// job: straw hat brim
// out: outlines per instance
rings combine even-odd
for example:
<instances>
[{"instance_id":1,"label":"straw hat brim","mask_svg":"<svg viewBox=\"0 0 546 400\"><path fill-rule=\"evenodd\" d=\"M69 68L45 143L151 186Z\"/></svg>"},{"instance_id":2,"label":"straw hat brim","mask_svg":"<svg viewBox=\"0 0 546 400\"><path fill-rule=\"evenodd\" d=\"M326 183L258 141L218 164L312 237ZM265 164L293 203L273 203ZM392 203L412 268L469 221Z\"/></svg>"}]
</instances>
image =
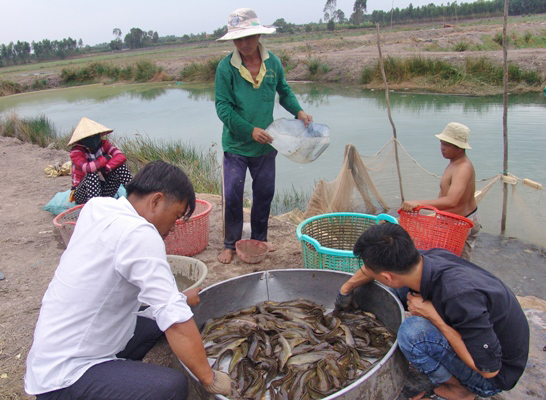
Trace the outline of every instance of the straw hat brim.
<instances>
[{"instance_id":1,"label":"straw hat brim","mask_svg":"<svg viewBox=\"0 0 546 400\"><path fill-rule=\"evenodd\" d=\"M244 28L237 29L227 33L216 41L227 41L241 38L259 34L273 34L277 29L273 27L269 28L264 26L258 26L254 27Z\"/></svg>"},{"instance_id":2,"label":"straw hat brim","mask_svg":"<svg viewBox=\"0 0 546 400\"><path fill-rule=\"evenodd\" d=\"M72 135L68 145L74 144L80 140L97 134L107 134L113 132L113 130L104 126L104 125L98 123L85 117L83 117L78 124Z\"/></svg>"},{"instance_id":3,"label":"straw hat brim","mask_svg":"<svg viewBox=\"0 0 546 400\"><path fill-rule=\"evenodd\" d=\"M469 150L472 149L471 146L466 143L455 139L442 133L434 136L436 137L442 141L444 141L454 145L460 148Z\"/></svg>"}]
</instances>

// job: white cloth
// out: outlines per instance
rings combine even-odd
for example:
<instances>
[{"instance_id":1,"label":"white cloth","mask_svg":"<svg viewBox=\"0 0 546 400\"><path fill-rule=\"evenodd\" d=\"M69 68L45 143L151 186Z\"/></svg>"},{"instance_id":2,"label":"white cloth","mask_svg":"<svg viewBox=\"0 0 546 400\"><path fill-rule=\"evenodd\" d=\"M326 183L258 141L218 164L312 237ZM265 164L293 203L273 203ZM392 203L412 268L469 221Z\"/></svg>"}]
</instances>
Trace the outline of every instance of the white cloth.
<instances>
[{"instance_id":1,"label":"white cloth","mask_svg":"<svg viewBox=\"0 0 546 400\"><path fill-rule=\"evenodd\" d=\"M28 355L24 389L30 394L39 394L67 387L74 383L93 365L116 359L116 354L124 349L134 332L138 314L155 320L164 332L173 324L188 321L193 315L184 295L179 293L169 265L167 261L164 242L155 227L138 214L125 197L117 199L98 197L90 200L81 211L73 235L42 301L42 305L35 332L33 345ZM151 306L144 311L137 313L142 302Z\"/></svg>"}]
</instances>

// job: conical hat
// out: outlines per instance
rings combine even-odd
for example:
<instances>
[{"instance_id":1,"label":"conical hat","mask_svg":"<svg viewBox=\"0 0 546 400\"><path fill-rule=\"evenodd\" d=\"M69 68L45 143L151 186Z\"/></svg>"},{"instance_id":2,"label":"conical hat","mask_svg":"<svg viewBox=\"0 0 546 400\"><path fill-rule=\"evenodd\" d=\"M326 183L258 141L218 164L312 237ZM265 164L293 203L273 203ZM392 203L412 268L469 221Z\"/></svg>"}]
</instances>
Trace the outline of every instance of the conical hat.
<instances>
[{"instance_id":1,"label":"conical hat","mask_svg":"<svg viewBox=\"0 0 546 400\"><path fill-rule=\"evenodd\" d=\"M113 130L106 127L96 122L85 117L83 117L78 124L76 128L73 133L68 145L74 144L76 142L82 139L98 134L107 134L112 132Z\"/></svg>"}]
</instances>

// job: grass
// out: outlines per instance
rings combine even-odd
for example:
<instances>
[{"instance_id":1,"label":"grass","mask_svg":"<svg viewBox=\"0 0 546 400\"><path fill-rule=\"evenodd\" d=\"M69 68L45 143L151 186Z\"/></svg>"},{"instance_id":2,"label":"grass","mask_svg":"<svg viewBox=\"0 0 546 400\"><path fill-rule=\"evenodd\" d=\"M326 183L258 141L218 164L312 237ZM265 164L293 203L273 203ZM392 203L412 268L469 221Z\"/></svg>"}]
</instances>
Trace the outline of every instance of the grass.
<instances>
[{"instance_id":1,"label":"grass","mask_svg":"<svg viewBox=\"0 0 546 400\"><path fill-rule=\"evenodd\" d=\"M24 92L26 90L25 89L21 84L7 80L1 80L0 83L0 96L5 96Z\"/></svg>"},{"instance_id":2,"label":"grass","mask_svg":"<svg viewBox=\"0 0 546 400\"><path fill-rule=\"evenodd\" d=\"M192 182L196 192L204 193L221 194L221 171L220 166L217 160L216 152L211 149L204 151L191 144L186 144L179 141L160 141L152 139L148 137L137 136L136 139L123 139L118 142L118 147L126 156L129 169L135 173L141 168L148 163L155 160L162 160L178 166L185 171Z\"/></svg>"},{"instance_id":3,"label":"grass","mask_svg":"<svg viewBox=\"0 0 546 400\"><path fill-rule=\"evenodd\" d=\"M114 82L118 81L135 82L142 82L164 80L163 71L162 67L158 66L153 62L146 60L141 60L133 64L120 67L111 63L99 62L93 62L86 66L79 68L63 68L61 71L61 82L66 85L89 83L93 83L102 79L108 79Z\"/></svg>"},{"instance_id":4,"label":"grass","mask_svg":"<svg viewBox=\"0 0 546 400\"><path fill-rule=\"evenodd\" d=\"M67 143L68 139L64 137L60 137L56 132L54 125L49 119L42 115L37 117L21 118L15 114L11 114L7 116L0 117L0 136L13 137L22 141L38 145L41 147L46 147L52 144L56 147L61 145L62 142Z\"/></svg>"},{"instance_id":5,"label":"grass","mask_svg":"<svg viewBox=\"0 0 546 400\"><path fill-rule=\"evenodd\" d=\"M390 83L398 84L419 79L425 81L427 85L438 88L464 84L473 84L497 86L503 86L503 69L501 65L496 64L485 58L467 58L464 65L460 66L440 60L435 60L417 56L405 59L393 57L387 57L384 62L387 79ZM546 81L546 77L538 71L522 70L518 65L509 65L508 75L510 84L515 85L523 84L532 87L541 87ZM382 81L379 63L374 67L364 67L361 72L360 83L369 84L375 81Z\"/></svg>"},{"instance_id":6,"label":"grass","mask_svg":"<svg viewBox=\"0 0 546 400\"><path fill-rule=\"evenodd\" d=\"M217 67L223 57L215 57L209 59L202 63L193 62L185 67L181 70L179 75L179 79L183 81L197 82L210 82L214 81Z\"/></svg>"},{"instance_id":7,"label":"grass","mask_svg":"<svg viewBox=\"0 0 546 400\"><path fill-rule=\"evenodd\" d=\"M271 215L280 215L291 211L297 208L303 212L304 212L310 199L312 195L312 192L301 189L296 189L293 185L292 188L288 190L284 190L276 193L272 202L271 207Z\"/></svg>"},{"instance_id":8,"label":"grass","mask_svg":"<svg viewBox=\"0 0 546 400\"><path fill-rule=\"evenodd\" d=\"M307 66L309 72L311 76L315 76L318 74L325 74L330 70L329 66L320 59L313 57L309 57L305 62Z\"/></svg>"}]
</instances>

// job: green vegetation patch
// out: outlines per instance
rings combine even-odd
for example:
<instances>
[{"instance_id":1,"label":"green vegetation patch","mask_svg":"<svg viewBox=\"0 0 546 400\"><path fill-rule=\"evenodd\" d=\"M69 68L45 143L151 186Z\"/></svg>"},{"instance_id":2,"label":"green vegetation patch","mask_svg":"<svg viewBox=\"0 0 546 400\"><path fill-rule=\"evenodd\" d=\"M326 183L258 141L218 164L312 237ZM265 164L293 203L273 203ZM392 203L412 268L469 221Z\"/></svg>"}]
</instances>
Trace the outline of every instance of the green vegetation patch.
<instances>
[{"instance_id":1,"label":"green vegetation patch","mask_svg":"<svg viewBox=\"0 0 546 400\"><path fill-rule=\"evenodd\" d=\"M13 137L25 142L39 145L41 147L46 147L52 143L56 143L59 138L52 122L44 116L19 118L15 113L8 116L0 117L0 136Z\"/></svg>"},{"instance_id":2,"label":"green vegetation patch","mask_svg":"<svg viewBox=\"0 0 546 400\"><path fill-rule=\"evenodd\" d=\"M114 82L118 80L132 82L132 81L141 82L156 80L161 76L163 70L162 67L158 66L153 62L146 60L141 60L132 65L120 67L111 63L101 62L93 62L86 66L79 68L63 68L61 71L61 82L68 85L73 84L78 84L91 83L105 78Z\"/></svg>"},{"instance_id":3,"label":"green vegetation patch","mask_svg":"<svg viewBox=\"0 0 546 400\"><path fill-rule=\"evenodd\" d=\"M218 65L222 59L222 57L215 57L209 59L202 63L194 62L188 65L182 69L179 75L180 80L184 81L197 82L210 82L214 81L216 72Z\"/></svg>"},{"instance_id":4,"label":"green vegetation patch","mask_svg":"<svg viewBox=\"0 0 546 400\"><path fill-rule=\"evenodd\" d=\"M122 139L119 143L120 150L126 155L129 169L135 173L141 168L149 162L157 160L162 160L178 166L183 169L190 178L196 192L216 194L221 194L221 169L217 159L216 153L212 148L207 151L197 148L191 144L185 144L179 141L160 141L152 139L148 137L137 136L136 139Z\"/></svg>"},{"instance_id":5,"label":"green vegetation patch","mask_svg":"<svg viewBox=\"0 0 546 400\"><path fill-rule=\"evenodd\" d=\"M499 86L503 86L503 67L485 58L468 58L461 67L442 60L435 60L417 56L405 59L387 57L384 62L386 75L388 82L397 84L418 79L425 79L428 85L445 86L451 86L464 83L485 84ZM529 86L540 86L546 81L546 77L538 71L523 70L515 65L509 65L508 72L509 84L525 84ZM360 80L362 84L368 84L374 81L382 81L379 61L375 67L363 67Z\"/></svg>"},{"instance_id":6,"label":"green vegetation patch","mask_svg":"<svg viewBox=\"0 0 546 400\"><path fill-rule=\"evenodd\" d=\"M21 93L25 90L24 89L22 85L18 83L6 80L1 80L0 83L0 96L5 96L14 94Z\"/></svg>"}]
</instances>

